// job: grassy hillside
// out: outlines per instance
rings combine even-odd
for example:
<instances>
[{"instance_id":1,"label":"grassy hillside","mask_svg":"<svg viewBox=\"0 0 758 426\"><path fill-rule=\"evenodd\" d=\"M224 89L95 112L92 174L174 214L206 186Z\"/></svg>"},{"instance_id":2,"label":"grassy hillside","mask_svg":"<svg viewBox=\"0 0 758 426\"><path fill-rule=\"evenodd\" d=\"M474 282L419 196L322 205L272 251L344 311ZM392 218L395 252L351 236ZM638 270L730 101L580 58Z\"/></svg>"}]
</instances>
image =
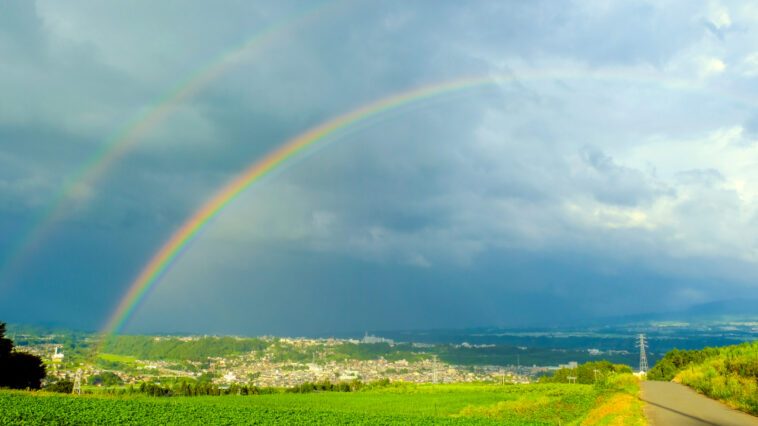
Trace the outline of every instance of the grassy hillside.
<instances>
[{"instance_id":1,"label":"grassy hillside","mask_svg":"<svg viewBox=\"0 0 758 426\"><path fill-rule=\"evenodd\" d=\"M671 351L648 373L648 379L659 380L673 380L689 386L706 395L723 401L731 406L758 416L758 341L719 348L708 348L698 351Z\"/></svg>"},{"instance_id":2,"label":"grassy hillside","mask_svg":"<svg viewBox=\"0 0 758 426\"><path fill-rule=\"evenodd\" d=\"M101 424L400 424L585 424L607 424L613 420L621 424L643 424L640 407L634 396L638 389L632 375L618 375L597 386L590 385L546 384L494 386L477 384L437 385L403 385L360 392L342 393L279 394L248 396L152 398L146 397L114 397L91 395L81 397L28 392L0 391L0 424L38 424L43 423L66 424L92 423Z\"/></svg>"}]
</instances>

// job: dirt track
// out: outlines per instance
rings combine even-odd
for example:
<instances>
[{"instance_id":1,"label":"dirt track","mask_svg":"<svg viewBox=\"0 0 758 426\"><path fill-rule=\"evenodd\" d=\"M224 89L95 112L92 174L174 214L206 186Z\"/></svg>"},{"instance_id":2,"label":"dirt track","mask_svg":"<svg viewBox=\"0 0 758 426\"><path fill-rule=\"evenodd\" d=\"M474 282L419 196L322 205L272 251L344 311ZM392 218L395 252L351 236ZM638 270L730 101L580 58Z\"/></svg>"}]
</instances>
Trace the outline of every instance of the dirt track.
<instances>
[{"instance_id":1,"label":"dirt track","mask_svg":"<svg viewBox=\"0 0 758 426\"><path fill-rule=\"evenodd\" d=\"M646 416L652 426L706 425L758 425L758 418L735 410L719 402L699 394L687 387L676 383L667 382L641 381L641 397L647 404L644 409Z\"/></svg>"}]
</instances>

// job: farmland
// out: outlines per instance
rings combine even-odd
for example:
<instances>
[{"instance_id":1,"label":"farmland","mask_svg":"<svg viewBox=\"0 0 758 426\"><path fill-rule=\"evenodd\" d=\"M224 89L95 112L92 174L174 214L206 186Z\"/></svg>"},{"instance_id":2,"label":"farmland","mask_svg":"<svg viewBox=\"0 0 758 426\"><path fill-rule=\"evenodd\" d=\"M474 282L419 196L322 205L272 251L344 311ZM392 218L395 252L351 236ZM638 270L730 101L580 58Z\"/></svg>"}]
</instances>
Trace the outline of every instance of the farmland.
<instances>
[{"instance_id":1,"label":"farmland","mask_svg":"<svg viewBox=\"0 0 758 426\"><path fill-rule=\"evenodd\" d=\"M37 424L41 423L72 424L88 423L107 424L377 424L572 424L578 424L589 417L608 420L619 415L607 403L636 391L636 383L627 376L622 376L606 386L555 384L510 385L500 386L476 384L456 385L402 385L351 393L330 392L303 394L281 394L246 396L153 398L141 396L127 396L117 397L94 394L81 397L17 391L3 391L0 395L0 424ZM627 424L636 424L632 416Z\"/></svg>"}]
</instances>

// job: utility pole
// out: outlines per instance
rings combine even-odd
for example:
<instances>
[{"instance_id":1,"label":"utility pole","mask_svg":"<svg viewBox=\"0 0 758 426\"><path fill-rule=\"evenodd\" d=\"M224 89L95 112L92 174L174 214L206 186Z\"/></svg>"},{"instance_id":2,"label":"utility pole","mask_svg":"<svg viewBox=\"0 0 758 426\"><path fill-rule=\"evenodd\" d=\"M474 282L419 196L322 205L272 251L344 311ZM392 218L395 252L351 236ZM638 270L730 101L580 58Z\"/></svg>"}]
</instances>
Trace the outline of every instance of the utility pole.
<instances>
[{"instance_id":1,"label":"utility pole","mask_svg":"<svg viewBox=\"0 0 758 426\"><path fill-rule=\"evenodd\" d=\"M645 339L645 334L639 334L638 337L639 340L636 342L635 346L640 348L640 364L639 368L641 374L646 374L648 367L646 355L646 349L648 345Z\"/></svg>"}]
</instances>

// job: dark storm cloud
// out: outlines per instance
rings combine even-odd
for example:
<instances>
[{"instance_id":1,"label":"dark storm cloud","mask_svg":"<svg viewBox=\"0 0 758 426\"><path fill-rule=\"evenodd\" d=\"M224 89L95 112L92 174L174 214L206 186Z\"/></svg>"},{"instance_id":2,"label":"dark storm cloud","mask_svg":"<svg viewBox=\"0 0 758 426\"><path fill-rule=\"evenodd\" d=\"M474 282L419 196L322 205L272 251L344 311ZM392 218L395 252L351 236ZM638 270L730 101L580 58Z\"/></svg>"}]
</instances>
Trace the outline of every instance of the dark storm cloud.
<instances>
[{"instance_id":1,"label":"dark storm cloud","mask_svg":"<svg viewBox=\"0 0 758 426\"><path fill-rule=\"evenodd\" d=\"M539 321L533 306L549 305L556 321L615 313L639 312L653 289L663 295L655 309L719 298L717 287L742 288L756 270L750 212L755 211L750 138L756 133L747 107L727 96L732 91L750 94L754 29L758 17L748 3L693 5L689 2L583 2L379 3L337 4L320 17L297 25L241 59L155 121L110 168L75 199L44 243L17 274L0 306L14 320L32 320L43 311L46 319L80 325L67 319L87 307L84 322L101 323L138 272L176 228L231 178L279 145L315 125L383 97L449 79L507 73L514 81L467 90L403 109L315 153L247 190L219 215L166 276L134 320L134 330L222 331L291 334L347 329L345 317L358 329L509 324L515 311L525 323ZM39 1L0 4L0 172L0 253L10 253L17 237L40 216L65 181L96 151L178 84L271 23L284 22L307 7L302 3L66 3ZM700 277L690 275L690 264L709 265ZM565 308L579 294L591 294L572 310ZM544 71L556 78L532 78Z\"/></svg>"},{"instance_id":2,"label":"dark storm cloud","mask_svg":"<svg viewBox=\"0 0 758 426\"><path fill-rule=\"evenodd\" d=\"M586 180L583 186L589 189L597 200L603 203L632 206L653 201L665 192L665 188L657 188L644 173L638 170L617 165L612 158L596 148L584 147L581 152L582 159L588 167L583 176L578 179Z\"/></svg>"}]
</instances>

